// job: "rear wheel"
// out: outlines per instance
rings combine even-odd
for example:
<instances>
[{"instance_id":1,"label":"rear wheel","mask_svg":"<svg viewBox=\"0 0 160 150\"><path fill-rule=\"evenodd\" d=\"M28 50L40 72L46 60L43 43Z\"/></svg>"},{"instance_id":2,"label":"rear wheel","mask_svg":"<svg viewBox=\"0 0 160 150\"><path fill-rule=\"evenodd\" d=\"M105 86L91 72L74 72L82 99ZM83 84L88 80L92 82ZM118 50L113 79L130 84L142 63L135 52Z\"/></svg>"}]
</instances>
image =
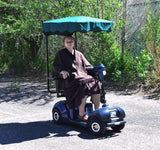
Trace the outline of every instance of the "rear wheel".
<instances>
[{"instance_id":1,"label":"rear wheel","mask_svg":"<svg viewBox=\"0 0 160 150\"><path fill-rule=\"evenodd\" d=\"M106 127L105 123L101 121L95 117L91 117L90 119L89 117L88 123L88 127L92 134L97 135L103 135L105 133L106 129Z\"/></svg>"},{"instance_id":2,"label":"rear wheel","mask_svg":"<svg viewBox=\"0 0 160 150\"><path fill-rule=\"evenodd\" d=\"M62 121L62 116L60 111L56 108L54 108L52 114L54 124L55 123L61 123Z\"/></svg>"},{"instance_id":3,"label":"rear wheel","mask_svg":"<svg viewBox=\"0 0 160 150\"><path fill-rule=\"evenodd\" d=\"M125 124L121 124L123 125L112 126L111 128L115 131L121 131L125 126Z\"/></svg>"}]
</instances>

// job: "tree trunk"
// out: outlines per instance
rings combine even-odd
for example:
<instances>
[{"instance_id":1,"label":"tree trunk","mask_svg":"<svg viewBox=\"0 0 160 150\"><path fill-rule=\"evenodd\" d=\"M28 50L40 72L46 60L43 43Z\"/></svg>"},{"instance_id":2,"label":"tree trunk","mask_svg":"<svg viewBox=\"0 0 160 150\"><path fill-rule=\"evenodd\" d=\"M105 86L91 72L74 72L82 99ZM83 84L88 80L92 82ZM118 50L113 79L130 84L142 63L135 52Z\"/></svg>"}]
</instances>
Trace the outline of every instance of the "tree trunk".
<instances>
[{"instance_id":1,"label":"tree trunk","mask_svg":"<svg viewBox=\"0 0 160 150\"><path fill-rule=\"evenodd\" d=\"M103 4L104 6L103 1L104 0L101 0L101 4L102 16L102 20L103 18L104 11Z\"/></svg>"},{"instance_id":2,"label":"tree trunk","mask_svg":"<svg viewBox=\"0 0 160 150\"><path fill-rule=\"evenodd\" d=\"M126 15L126 8L127 0L123 0L123 22L122 33L121 37L122 45L122 54L124 54L125 48L125 29Z\"/></svg>"},{"instance_id":3,"label":"tree trunk","mask_svg":"<svg viewBox=\"0 0 160 150\"><path fill-rule=\"evenodd\" d=\"M101 18L99 16L99 0L97 0L97 18Z\"/></svg>"},{"instance_id":4,"label":"tree trunk","mask_svg":"<svg viewBox=\"0 0 160 150\"><path fill-rule=\"evenodd\" d=\"M29 38L27 37L22 37L26 40L25 41L29 43L31 54L31 58L34 59L36 58L39 48L40 48L43 36L44 35L36 35L35 37L31 36Z\"/></svg>"}]
</instances>

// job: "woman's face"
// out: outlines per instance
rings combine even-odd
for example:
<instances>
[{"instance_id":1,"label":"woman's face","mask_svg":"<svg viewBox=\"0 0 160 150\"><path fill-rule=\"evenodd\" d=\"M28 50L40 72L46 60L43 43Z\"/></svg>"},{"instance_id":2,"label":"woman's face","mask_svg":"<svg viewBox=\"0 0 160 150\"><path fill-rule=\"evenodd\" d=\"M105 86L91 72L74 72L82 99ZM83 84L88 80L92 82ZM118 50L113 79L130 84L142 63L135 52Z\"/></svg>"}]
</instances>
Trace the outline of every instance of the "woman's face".
<instances>
[{"instance_id":1,"label":"woman's face","mask_svg":"<svg viewBox=\"0 0 160 150\"><path fill-rule=\"evenodd\" d=\"M64 46L68 49L73 49L74 45L74 39L70 38L71 37L66 37L64 41Z\"/></svg>"}]
</instances>

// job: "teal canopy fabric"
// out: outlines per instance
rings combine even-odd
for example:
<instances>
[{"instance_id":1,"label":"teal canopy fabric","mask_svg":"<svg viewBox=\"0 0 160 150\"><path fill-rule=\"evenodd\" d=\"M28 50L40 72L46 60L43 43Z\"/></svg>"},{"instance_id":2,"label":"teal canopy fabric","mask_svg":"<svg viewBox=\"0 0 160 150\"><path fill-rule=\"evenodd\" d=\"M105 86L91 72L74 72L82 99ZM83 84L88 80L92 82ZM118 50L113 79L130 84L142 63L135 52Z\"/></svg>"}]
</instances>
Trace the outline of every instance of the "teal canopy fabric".
<instances>
[{"instance_id":1,"label":"teal canopy fabric","mask_svg":"<svg viewBox=\"0 0 160 150\"><path fill-rule=\"evenodd\" d=\"M91 31L97 32L104 31L108 32L112 31L113 23L114 22L102 19L95 18L82 16L76 16L72 17L69 17L58 19L46 21L42 23L42 29L45 34L50 35L54 34L61 35L70 35L74 33L75 32L80 32L85 33Z\"/></svg>"}]
</instances>

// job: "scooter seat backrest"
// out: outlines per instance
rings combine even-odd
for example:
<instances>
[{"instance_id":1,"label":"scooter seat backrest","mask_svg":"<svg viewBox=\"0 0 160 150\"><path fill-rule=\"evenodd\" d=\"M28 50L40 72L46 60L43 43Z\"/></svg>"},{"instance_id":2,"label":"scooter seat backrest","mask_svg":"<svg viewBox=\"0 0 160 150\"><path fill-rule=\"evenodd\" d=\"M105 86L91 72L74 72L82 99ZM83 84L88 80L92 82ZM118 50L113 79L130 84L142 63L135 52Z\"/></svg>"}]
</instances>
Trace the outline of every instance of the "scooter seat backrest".
<instances>
[{"instance_id":1,"label":"scooter seat backrest","mask_svg":"<svg viewBox=\"0 0 160 150\"><path fill-rule=\"evenodd\" d=\"M56 89L57 97L64 97L64 79L58 79L54 80L56 81Z\"/></svg>"}]
</instances>

